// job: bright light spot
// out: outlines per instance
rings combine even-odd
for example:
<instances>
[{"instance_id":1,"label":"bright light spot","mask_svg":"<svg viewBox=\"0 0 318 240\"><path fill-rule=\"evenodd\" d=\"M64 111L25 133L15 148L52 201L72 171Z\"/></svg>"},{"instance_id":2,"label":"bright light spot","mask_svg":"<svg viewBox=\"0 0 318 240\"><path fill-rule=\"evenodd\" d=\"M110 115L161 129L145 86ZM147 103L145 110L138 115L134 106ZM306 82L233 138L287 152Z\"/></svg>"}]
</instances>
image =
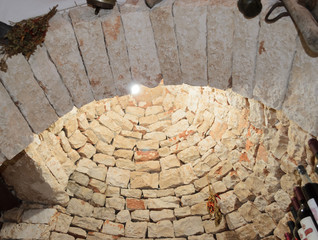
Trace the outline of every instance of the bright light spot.
<instances>
[{"instance_id":1,"label":"bright light spot","mask_svg":"<svg viewBox=\"0 0 318 240\"><path fill-rule=\"evenodd\" d=\"M132 95L136 95L140 93L141 87L140 89L140 85L136 84L134 84L131 88L131 93Z\"/></svg>"}]
</instances>

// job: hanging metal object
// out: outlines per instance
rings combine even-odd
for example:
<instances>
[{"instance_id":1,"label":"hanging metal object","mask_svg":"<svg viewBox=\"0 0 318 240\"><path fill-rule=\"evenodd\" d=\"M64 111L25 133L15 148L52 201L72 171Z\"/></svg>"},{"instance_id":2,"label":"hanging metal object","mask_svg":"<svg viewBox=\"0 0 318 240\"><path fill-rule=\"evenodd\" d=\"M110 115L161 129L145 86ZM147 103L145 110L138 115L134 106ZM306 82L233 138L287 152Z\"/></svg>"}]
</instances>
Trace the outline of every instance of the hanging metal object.
<instances>
[{"instance_id":1,"label":"hanging metal object","mask_svg":"<svg viewBox=\"0 0 318 240\"><path fill-rule=\"evenodd\" d=\"M161 0L145 0L147 6L150 8L154 7L155 5L163 1Z\"/></svg>"},{"instance_id":2,"label":"hanging metal object","mask_svg":"<svg viewBox=\"0 0 318 240\"><path fill-rule=\"evenodd\" d=\"M97 15L99 13L100 9L113 9L116 3L116 0L87 0L87 4L90 5L95 8L95 15Z\"/></svg>"},{"instance_id":3,"label":"hanging metal object","mask_svg":"<svg viewBox=\"0 0 318 240\"><path fill-rule=\"evenodd\" d=\"M241 13L247 18L253 18L257 16L261 11L262 9L262 5L261 0L239 0L237 3L238 8Z\"/></svg>"}]
</instances>

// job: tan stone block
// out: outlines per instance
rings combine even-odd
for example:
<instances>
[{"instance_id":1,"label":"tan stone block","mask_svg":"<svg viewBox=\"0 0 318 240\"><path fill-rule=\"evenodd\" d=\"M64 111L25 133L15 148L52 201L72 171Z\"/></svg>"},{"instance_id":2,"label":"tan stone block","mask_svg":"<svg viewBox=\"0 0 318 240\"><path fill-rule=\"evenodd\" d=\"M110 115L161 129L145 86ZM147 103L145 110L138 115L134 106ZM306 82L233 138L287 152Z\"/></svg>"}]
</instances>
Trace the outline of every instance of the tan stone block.
<instances>
[{"instance_id":1,"label":"tan stone block","mask_svg":"<svg viewBox=\"0 0 318 240\"><path fill-rule=\"evenodd\" d=\"M175 188L175 193L177 197L183 196L184 195L189 195L195 193L195 189L193 185L194 184L188 184L190 185L186 185Z\"/></svg>"},{"instance_id":2,"label":"tan stone block","mask_svg":"<svg viewBox=\"0 0 318 240\"><path fill-rule=\"evenodd\" d=\"M145 116L154 115L155 115L164 111L162 106L150 106L146 108L145 112Z\"/></svg>"},{"instance_id":3,"label":"tan stone block","mask_svg":"<svg viewBox=\"0 0 318 240\"><path fill-rule=\"evenodd\" d=\"M111 156L105 154L99 153L98 154L94 154L93 159L94 162L102 164L108 167L116 165L115 164L115 158Z\"/></svg>"},{"instance_id":4,"label":"tan stone block","mask_svg":"<svg viewBox=\"0 0 318 240\"><path fill-rule=\"evenodd\" d=\"M85 144L87 140L87 138L78 130L76 130L69 139L69 141L72 147L77 149L85 145Z\"/></svg>"},{"instance_id":5,"label":"tan stone block","mask_svg":"<svg viewBox=\"0 0 318 240\"><path fill-rule=\"evenodd\" d=\"M131 219L135 221L144 221L149 222L149 210L136 210L132 212L131 213Z\"/></svg>"},{"instance_id":6,"label":"tan stone block","mask_svg":"<svg viewBox=\"0 0 318 240\"><path fill-rule=\"evenodd\" d=\"M137 142L135 139L130 138L126 138L122 136L118 135L116 136L115 137L113 142L113 146L117 148L129 149L133 149Z\"/></svg>"},{"instance_id":7,"label":"tan stone block","mask_svg":"<svg viewBox=\"0 0 318 240\"><path fill-rule=\"evenodd\" d=\"M276 225L272 218L266 213L265 213L258 215L254 220L254 227L260 236L263 237L267 235L276 228Z\"/></svg>"},{"instance_id":8,"label":"tan stone block","mask_svg":"<svg viewBox=\"0 0 318 240\"><path fill-rule=\"evenodd\" d=\"M201 202L207 200L209 196L208 187L206 187L198 193L191 195L182 196L181 200L182 206L191 206Z\"/></svg>"},{"instance_id":9,"label":"tan stone block","mask_svg":"<svg viewBox=\"0 0 318 240\"><path fill-rule=\"evenodd\" d=\"M203 224L200 216L193 216L191 217L187 217L173 222L175 234L176 237L183 236L187 236L204 233Z\"/></svg>"},{"instance_id":10,"label":"tan stone block","mask_svg":"<svg viewBox=\"0 0 318 240\"><path fill-rule=\"evenodd\" d=\"M142 192L141 190L137 189L121 189L121 195L125 197L132 198L141 198Z\"/></svg>"},{"instance_id":11,"label":"tan stone block","mask_svg":"<svg viewBox=\"0 0 318 240\"><path fill-rule=\"evenodd\" d=\"M106 207L109 208L114 208L116 210L123 210L125 207L125 202L126 202L124 198L118 197L110 197L112 198L107 198L106 201Z\"/></svg>"},{"instance_id":12,"label":"tan stone block","mask_svg":"<svg viewBox=\"0 0 318 240\"><path fill-rule=\"evenodd\" d=\"M127 170L134 171L136 170L136 167L134 162L128 159L120 158L118 159L116 159L116 167Z\"/></svg>"},{"instance_id":13,"label":"tan stone block","mask_svg":"<svg viewBox=\"0 0 318 240\"><path fill-rule=\"evenodd\" d=\"M177 169L173 169L165 170L160 172L160 177L159 184L161 189L169 188L172 187L176 187L182 185L183 181L182 181L179 168Z\"/></svg>"},{"instance_id":14,"label":"tan stone block","mask_svg":"<svg viewBox=\"0 0 318 240\"><path fill-rule=\"evenodd\" d=\"M114 221L115 219L115 209L111 208L101 207L95 207L93 211L92 216L94 218L106 220L107 218L110 221Z\"/></svg>"},{"instance_id":15,"label":"tan stone block","mask_svg":"<svg viewBox=\"0 0 318 240\"><path fill-rule=\"evenodd\" d=\"M203 221L203 225L206 233L211 233L213 234L225 231L227 228L227 226L226 221L224 216L223 216L221 221L219 225L217 226L216 227L215 222L216 221L212 220Z\"/></svg>"},{"instance_id":16,"label":"tan stone block","mask_svg":"<svg viewBox=\"0 0 318 240\"><path fill-rule=\"evenodd\" d=\"M136 171L143 172L160 172L161 169L160 164L158 161L149 161L145 162L138 162L134 165L136 166Z\"/></svg>"},{"instance_id":17,"label":"tan stone block","mask_svg":"<svg viewBox=\"0 0 318 240\"><path fill-rule=\"evenodd\" d=\"M147 208L151 210L154 209L171 209L178 208L180 203L180 199L176 197L168 196L169 197L164 197L153 199L148 199L147 202Z\"/></svg>"},{"instance_id":18,"label":"tan stone block","mask_svg":"<svg viewBox=\"0 0 318 240\"><path fill-rule=\"evenodd\" d=\"M130 212L127 210L122 210L118 212L116 216L116 222L123 223L127 223L125 222L131 221L131 219Z\"/></svg>"},{"instance_id":19,"label":"tan stone block","mask_svg":"<svg viewBox=\"0 0 318 240\"><path fill-rule=\"evenodd\" d=\"M101 229L103 222L102 220L97 220L93 218L85 217L81 217L75 216L72 222L72 225L90 231L98 231Z\"/></svg>"},{"instance_id":20,"label":"tan stone block","mask_svg":"<svg viewBox=\"0 0 318 240\"><path fill-rule=\"evenodd\" d=\"M117 124L118 125L122 127L122 129L130 131L133 129L133 124L127 119L126 119L119 114L113 111L108 111L107 114L107 116L114 120Z\"/></svg>"},{"instance_id":21,"label":"tan stone block","mask_svg":"<svg viewBox=\"0 0 318 240\"><path fill-rule=\"evenodd\" d=\"M155 211L150 211L150 219L155 222L158 222L164 220L175 220L175 218L173 210L167 209L163 209L165 210Z\"/></svg>"},{"instance_id":22,"label":"tan stone block","mask_svg":"<svg viewBox=\"0 0 318 240\"><path fill-rule=\"evenodd\" d=\"M178 153L177 156L182 162L187 163L192 162L199 158L200 156L199 152L198 147L194 146L192 146Z\"/></svg>"},{"instance_id":23,"label":"tan stone block","mask_svg":"<svg viewBox=\"0 0 318 240\"><path fill-rule=\"evenodd\" d=\"M177 159L176 155L170 155L166 157L160 159L160 163L162 170L167 170L171 168L179 167L180 166L180 162L178 158Z\"/></svg>"},{"instance_id":24,"label":"tan stone block","mask_svg":"<svg viewBox=\"0 0 318 240\"><path fill-rule=\"evenodd\" d=\"M105 181L107 173L107 168L105 166L101 165L99 166L94 168L90 168L87 174L92 178L94 178L101 181Z\"/></svg>"},{"instance_id":25,"label":"tan stone block","mask_svg":"<svg viewBox=\"0 0 318 240\"><path fill-rule=\"evenodd\" d=\"M130 137L138 139L141 139L142 138L142 134L138 132L134 132L125 130L123 130L119 133L123 136L126 137Z\"/></svg>"},{"instance_id":26,"label":"tan stone block","mask_svg":"<svg viewBox=\"0 0 318 240\"><path fill-rule=\"evenodd\" d=\"M166 130L170 125L171 127L171 120L160 120L162 121L158 121L148 126L149 131L151 132L158 131L162 131Z\"/></svg>"},{"instance_id":27,"label":"tan stone block","mask_svg":"<svg viewBox=\"0 0 318 240\"><path fill-rule=\"evenodd\" d=\"M239 212L237 211L233 212L232 212L226 215L226 221L228 226L230 230L233 230L238 228L246 224L246 222Z\"/></svg>"},{"instance_id":28,"label":"tan stone block","mask_svg":"<svg viewBox=\"0 0 318 240\"><path fill-rule=\"evenodd\" d=\"M157 140L142 140L137 142L137 148L140 150L155 150L159 149L159 141Z\"/></svg>"},{"instance_id":29,"label":"tan stone block","mask_svg":"<svg viewBox=\"0 0 318 240\"><path fill-rule=\"evenodd\" d=\"M125 233L124 225L122 224L112 222L108 220L106 220L103 225L101 232L112 235L124 235Z\"/></svg>"},{"instance_id":30,"label":"tan stone block","mask_svg":"<svg viewBox=\"0 0 318 240\"><path fill-rule=\"evenodd\" d=\"M117 134L122 130L120 126L121 125L119 125L112 119L108 116L105 115L107 114L102 114L98 119L99 122L104 126L108 128L112 131L117 133Z\"/></svg>"},{"instance_id":31,"label":"tan stone block","mask_svg":"<svg viewBox=\"0 0 318 240\"><path fill-rule=\"evenodd\" d=\"M115 150L113 154L115 156L113 157L128 159L132 159L132 157L134 154L134 152L130 150L120 149L119 150Z\"/></svg>"},{"instance_id":32,"label":"tan stone block","mask_svg":"<svg viewBox=\"0 0 318 240\"><path fill-rule=\"evenodd\" d=\"M168 220L163 220L156 223L149 223L148 226L148 237L174 237L174 230L172 222Z\"/></svg>"},{"instance_id":33,"label":"tan stone block","mask_svg":"<svg viewBox=\"0 0 318 240\"><path fill-rule=\"evenodd\" d=\"M106 183L95 179L90 179L89 182L89 186L92 187L93 191L99 193L105 193L106 189Z\"/></svg>"},{"instance_id":34,"label":"tan stone block","mask_svg":"<svg viewBox=\"0 0 318 240\"><path fill-rule=\"evenodd\" d=\"M146 133L143 137L143 139L148 140L154 140L161 141L166 139L166 134L162 132L153 132L149 133Z\"/></svg>"},{"instance_id":35,"label":"tan stone block","mask_svg":"<svg viewBox=\"0 0 318 240\"><path fill-rule=\"evenodd\" d=\"M192 164L184 164L186 165L182 165L179 169L180 169L180 175L183 182L183 184L188 184L194 182L197 178L195 174L191 165Z\"/></svg>"},{"instance_id":36,"label":"tan stone block","mask_svg":"<svg viewBox=\"0 0 318 240\"><path fill-rule=\"evenodd\" d=\"M131 188L158 188L158 181L159 176L157 173L149 174L151 173L141 172L132 172L131 175L131 181L130 179Z\"/></svg>"},{"instance_id":37,"label":"tan stone block","mask_svg":"<svg viewBox=\"0 0 318 240\"><path fill-rule=\"evenodd\" d=\"M188 129L189 125L188 121L185 119L184 119L168 127L167 128L165 132L168 137L173 137L184 131Z\"/></svg>"},{"instance_id":38,"label":"tan stone block","mask_svg":"<svg viewBox=\"0 0 318 240\"><path fill-rule=\"evenodd\" d=\"M159 154L158 151L135 151L134 158L137 162L140 161L146 161L155 160L159 158Z\"/></svg>"},{"instance_id":39,"label":"tan stone block","mask_svg":"<svg viewBox=\"0 0 318 240\"><path fill-rule=\"evenodd\" d=\"M54 230L58 232L67 233L69 229L71 222L73 218L73 217L70 216L62 213L60 213L57 215L57 219L56 221Z\"/></svg>"},{"instance_id":40,"label":"tan stone block","mask_svg":"<svg viewBox=\"0 0 318 240\"><path fill-rule=\"evenodd\" d=\"M177 218L181 218L191 216L191 211L189 206L187 206L185 207L175 208L174 210L174 214Z\"/></svg>"},{"instance_id":41,"label":"tan stone block","mask_svg":"<svg viewBox=\"0 0 318 240\"><path fill-rule=\"evenodd\" d=\"M80 228L72 227L70 227L69 230L68 234L78 238L83 237L81 238L86 238L87 233L86 232L86 231Z\"/></svg>"},{"instance_id":42,"label":"tan stone block","mask_svg":"<svg viewBox=\"0 0 318 240\"><path fill-rule=\"evenodd\" d=\"M84 146L79 149L78 150L78 151L80 155L81 156L86 158L90 158L96 153L96 149L92 144L88 143L87 142Z\"/></svg>"},{"instance_id":43,"label":"tan stone block","mask_svg":"<svg viewBox=\"0 0 318 240\"><path fill-rule=\"evenodd\" d=\"M107 178L106 179L106 183L112 185L112 186L116 186L126 188L128 183L131 176L131 175L130 171L121 169L120 168L110 167L108 170Z\"/></svg>"},{"instance_id":44,"label":"tan stone block","mask_svg":"<svg viewBox=\"0 0 318 240\"><path fill-rule=\"evenodd\" d=\"M87 217L91 216L91 215L93 211L94 207L88 203L82 200L74 198L72 198L69 203L67 209L66 209L68 213L81 216L83 217Z\"/></svg>"},{"instance_id":45,"label":"tan stone block","mask_svg":"<svg viewBox=\"0 0 318 240\"><path fill-rule=\"evenodd\" d=\"M91 160L87 158L84 158L78 161L76 171L87 174L90 168L98 167L97 166L97 164Z\"/></svg>"},{"instance_id":46,"label":"tan stone block","mask_svg":"<svg viewBox=\"0 0 318 240\"><path fill-rule=\"evenodd\" d=\"M154 190L142 190L143 194L143 197L146 198L156 198L160 197L173 196L174 194L174 189L172 188L168 189L164 189Z\"/></svg>"},{"instance_id":47,"label":"tan stone block","mask_svg":"<svg viewBox=\"0 0 318 240\"><path fill-rule=\"evenodd\" d=\"M114 146L110 145L109 145L106 143L102 141L98 141L96 145L96 151L100 153L102 153L110 156L113 155L115 148Z\"/></svg>"},{"instance_id":48,"label":"tan stone block","mask_svg":"<svg viewBox=\"0 0 318 240\"><path fill-rule=\"evenodd\" d=\"M112 140L114 137L114 133L112 131L105 127L101 125L97 122L96 121L93 125L91 122L90 127L94 132L98 139L104 142L110 144Z\"/></svg>"},{"instance_id":49,"label":"tan stone block","mask_svg":"<svg viewBox=\"0 0 318 240\"><path fill-rule=\"evenodd\" d=\"M138 238L145 238L146 236L147 226L147 222L132 222L130 221L126 223L125 230L125 237Z\"/></svg>"}]
</instances>

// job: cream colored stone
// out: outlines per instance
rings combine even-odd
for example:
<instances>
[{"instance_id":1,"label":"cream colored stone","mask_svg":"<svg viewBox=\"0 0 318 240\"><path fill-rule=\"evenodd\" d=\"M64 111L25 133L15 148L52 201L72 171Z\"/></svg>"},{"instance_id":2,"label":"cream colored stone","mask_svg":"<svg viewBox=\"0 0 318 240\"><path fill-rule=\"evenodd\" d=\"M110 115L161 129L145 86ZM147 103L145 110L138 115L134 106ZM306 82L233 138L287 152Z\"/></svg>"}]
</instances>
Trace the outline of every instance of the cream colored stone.
<instances>
[{"instance_id":1,"label":"cream colored stone","mask_svg":"<svg viewBox=\"0 0 318 240\"><path fill-rule=\"evenodd\" d=\"M101 125L97 122L96 121L93 125L91 122L90 127L94 132L98 139L106 143L111 143L111 142L114 137L114 135L112 131L105 127Z\"/></svg>"},{"instance_id":2,"label":"cream colored stone","mask_svg":"<svg viewBox=\"0 0 318 240\"><path fill-rule=\"evenodd\" d=\"M160 172L161 169L160 164L158 161L148 161L144 162L138 162L135 164L136 170L136 171L143 172Z\"/></svg>"},{"instance_id":3,"label":"cream colored stone","mask_svg":"<svg viewBox=\"0 0 318 240\"><path fill-rule=\"evenodd\" d=\"M96 151L100 153L102 153L110 156L113 155L115 148L114 146L110 145L109 145L106 143L102 141L98 141L96 145Z\"/></svg>"},{"instance_id":4,"label":"cream colored stone","mask_svg":"<svg viewBox=\"0 0 318 240\"><path fill-rule=\"evenodd\" d=\"M54 216L57 214L57 210L52 208L51 209L47 208L49 209L31 209L24 211L24 212L21 218L21 221L25 223L40 224L49 224Z\"/></svg>"},{"instance_id":5,"label":"cream colored stone","mask_svg":"<svg viewBox=\"0 0 318 240\"><path fill-rule=\"evenodd\" d=\"M212 137L210 136L207 137L198 143L198 148L200 155L202 155L208 151L209 149L213 148L216 144L216 143Z\"/></svg>"},{"instance_id":6,"label":"cream colored stone","mask_svg":"<svg viewBox=\"0 0 318 240\"><path fill-rule=\"evenodd\" d=\"M204 188L201 192L191 195L182 196L181 200L182 206L191 206L201 202L207 200L209 196L209 192L208 192L207 188Z\"/></svg>"},{"instance_id":7,"label":"cream colored stone","mask_svg":"<svg viewBox=\"0 0 318 240\"><path fill-rule=\"evenodd\" d=\"M139 238L141 239L146 237L147 226L147 222L132 222L130 221L126 223L125 230L125 236L128 237L135 238Z\"/></svg>"},{"instance_id":8,"label":"cream colored stone","mask_svg":"<svg viewBox=\"0 0 318 240\"><path fill-rule=\"evenodd\" d=\"M115 150L113 155L116 157L121 158L128 159L132 159L132 157L134 153L134 152L130 150L120 149L119 150Z\"/></svg>"},{"instance_id":9,"label":"cream colored stone","mask_svg":"<svg viewBox=\"0 0 318 240\"><path fill-rule=\"evenodd\" d=\"M99 122L103 125L108 128L112 131L118 133L122 130L119 124L118 126L117 123L112 119L108 116L107 117L104 113L103 115L101 115L98 119Z\"/></svg>"},{"instance_id":10,"label":"cream colored stone","mask_svg":"<svg viewBox=\"0 0 318 240\"><path fill-rule=\"evenodd\" d=\"M73 218L73 217L70 216L62 213L59 213L57 216L56 225L55 223L55 228L54 230L58 232L67 233L69 229L71 222Z\"/></svg>"},{"instance_id":11,"label":"cream colored stone","mask_svg":"<svg viewBox=\"0 0 318 240\"><path fill-rule=\"evenodd\" d=\"M148 126L148 128L150 132L157 131L163 131L170 126L171 126L171 120L163 120L156 122Z\"/></svg>"},{"instance_id":12,"label":"cream colored stone","mask_svg":"<svg viewBox=\"0 0 318 240\"><path fill-rule=\"evenodd\" d=\"M172 187L176 187L182 185L183 182L180 174L180 170L178 169L168 169L170 170L165 170L160 172L160 177L159 184L161 189L169 188Z\"/></svg>"},{"instance_id":13,"label":"cream colored stone","mask_svg":"<svg viewBox=\"0 0 318 240\"><path fill-rule=\"evenodd\" d=\"M201 234L204 233L203 224L200 216L193 216L191 217L187 217L173 222L175 234L176 237L184 236L188 236L197 234Z\"/></svg>"},{"instance_id":14,"label":"cream colored stone","mask_svg":"<svg viewBox=\"0 0 318 240\"><path fill-rule=\"evenodd\" d=\"M186 185L175 188L175 193L177 197L183 196L185 195L189 195L195 193L195 189L193 185L194 184L188 184L190 185Z\"/></svg>"},{"instance_id":15,"label":"cream colored stone","mask_svg":"<svg viewBox=\"0 0 318 240\"><path fill-rule=\"evenodd\" d=\"M112 235L124 235L125 233L125 229L123 224L115 223L108 220L106 220L103 225L101 232Z\"/></svg>"},{"instance_id":16,"label":"cream colored stone","mask_svg":"<svg viewBox=\"0 0 318 240\"><path fill-rule=\"evenodd\" d=\"M101 229L103 222L102 220L97 220L93 218L85 217L81 217L75 216L72 222L72 225L76 226L89 231L98 231Z\"/></svg>"},{"instance_id":17,"label":"cream colored stone","mask_svg":"<svg viewBox=\"0 0 318 240\"><path fill-rule=\"evenodd\" d=\"M59 139L60 137L60 142L63 149L66 153L70 152L72 148L71 147L70 143L69 143L68 139L67 139L64 131L61 131L58 135Z\"/></svg>"},{"instance_id":18,"label":"cream colored stone","mask_svg":"<svg viewBox=\"0 0 318 240\"><path fill-rule=\"evenodd\" d=\"M116 159L116 167L127 170L134 171L136 170L136 167L134 162L128 159L120 158L118 159Z\"/></svg>"},{"instance_id":19,"label":"cream colored stone","mask_svg":"<svg viewBox=\"0 0 318 240\"><path fill-rule=\"evenodd\" d=\"M125 199L120 197L110 197L112 198L107 198L106 201L106 207L108 208L112 208L116 210L123 210L125 207Z\"/></svg>"},{"instance_id":20,"label":"cream colored stone","mask_svg":"<svg viewBox=\"0 0 318 240\"><path fill-rule=\"evenodd\" d=\"M174 194L174 189L170 188L168 189L151 190L142 190L144 198L156 198L160 197L173 196Z\"/></svg>"},{"instance_id":21,"label":"cream colored stone","mask_svg":"<svg viewBox=\"0 0 318 240\"><path fill-rule=\"evenodd\" d=\"M48 239L50 234L49 230L49 226L45 224L34 224L22 223L18 224L12 223L4 223L0 232L0 237L4 238L5 239L21 239L25 238L32 239L37 239L41 240Z\"/></svg>"},{"instance_id":22,"label":"cream colored stone","mask_svg":"<svg viewBox=\"0 0 318 240\"><path fill-rule=\"evenodd\" d=\"M90 217L93 211L94 207L88 203L82 200L74 198L72 198L69 203L67 208L67 212L71 214L77 215L85 217Z\"/></svg>"},{"instance_id":23,"label":"cream colored stone","mask_svg":"<svg viewBox=\"0 0 318 240\"><path fill-rule=\"evenodd\" d=\"M171 138L172 137L173 137L182 132L188 129L189 125L188 121L185 119L183 119L168 127L165 132L167 136Z\"/></svg>"},{"instance_id":24,"label":"cream colored stone","mask_svg":"<svg viewBox=\"0 0 318 240\"><path fill-rule=\"evenodd\" d=\"M93 155L93 160L94 162L102 164L108 167L114 166L116 161L115 162L115 158L111 156L104 154L100 153Z\"/></svg>"},{"instance_id":25,"label":"cream colored stone","mask_svg":"<svg viewBox=\"0 0 318 240\"><path fill-rule=\"evenodd\" d=\"M155 124L159 119L157 115L148 115L150 116L140 117L139 120L139 124L142 126L148 126L150 125L152 127L156 126Z\"/></svg>"},{"instance_id":26,"label":"cream colored stone","mask_svg":"<svg viewBox=\"0 0 318 240\"><path fill-rule=\"evenodd\" d=\"M141 139L142 137L142 133L138 132L134 132L125 130L122 130L120 134L125 137L130 137L138 139Z\"/></svg>"},{"instance_id":27,"label":"cream colored stone","mask_svg":"<svg viewBox=\"0 0 318 240\"><path fill-rule=\"evenodd\" d=\"M128 183L131 176L129 175L131 175L130 171L114 167L110 167L108 170L107 178L106 179L106 183L112 185L112 186L116 186L124 188L127 188Z\"/></svg>"},{"instance_id":28,"label":"cream colored stone","mask_svg":"<svg viewBox=\"0 0 318 240\"><path fill-rule=\"evenodd\" d=\"M78 160L76 171L87 174L90 168L98 167L97 166L97 164L91 160L87 158L84 158L79 161Z\"/></svg>"},{"instance_id":29,"label":"cream colored stone","mask_svg":"<svg viewBox=\"0 0 318 240\"><path fill-rule=\"evenodd\" d=\"M162 170L167 170L171 168L179 167L180 166L180 162L178 158L177 159L176 155L170 155L166 157L160 159L160 163Z\"/></svg>"},{"instance_id":30,"label":"cream colored stone","mask_svg":"<svg viewBox=\"0 0 318 240\"><path fill-rule=\"evenodd\" d=\"M144 221L149 222L150 218L149 220L149 210L136 210L132 212L131 213L131 219L135 221Z\"/></svg>"},{"instance_id":31,"label":"cream colored stone","mask_svg":"<svg viewBox=\"0 0 318 240\"><path fill-rule=\"evenodd\" d=\"M182 165L179 169L180 169L180 174L183 184L188 184L194 182L197 178L195 174L191 165L192 164L184 164L186 165Z\"/></svg>"},{"instance_id":32,"label":"cream colored stone","mask_svg":"<svg viewBox=\"0 0 318 240\"><path fill-rule=\"evenodd\" d=\"M233 230L238 228L246 224L245 220L244 219L238 211L234 211L236 212L232 212L226 215L226 221L228 226L230 230Z\"/></svg>"},{"instance_id":33,"label":"cream colored stone","mask_svg":"<svg viewBox=\"0 0 318 240\"><path fill-rule=\"evenodd\" d=\"M156 223L148 223L148 237L174 237L174 230L172 222L168 220L164 220Z\"/></svg>"},{"instance_id":34,"label":"cream colored stone","mask_svg":"<svg viewBox=\"0 0 318 240\"><path fill-rule=\"evenodd\" d=\"M93 188L94 192L96 192L105 193L106 189L106 183L95 179L90 179L89 182L89 186Z\"/></svg>"},{"instance_id":35,"label":"cream colored stone","mask_svg":"<svg viewBox=\"0 0 318 240\"><path fill-rule=\"evenodd\" d=\"M86 238L87 233L86 232L86 231L80 228L72 227L71 228L70 226L69 231L68 233L73 236Z\"/></svg>"},{"instance_id":36,"label":"cream colored stone","mask_svg":"<svg viewBox=\"0 0 318 240\"><path fill-rule=\"evenodd\" d=\"M95 148L92 144L87 143L82 147L78 150L78 151L81 156L86 158L90 158L96 153L96 149Z\"/></svg>"},{"instance_id":37,"label":"cream colored stone","mask_svg":"<svg viewBox=\"0 0 318 240\"><path fill-rule=\"evenodd\" d=\"M206 233L211 233L213 234L225 231L227 229L227 225L226 222L225 217L222 217L222 219L219 225L217 226L216 226L214 221L211 220L203 221L203 225Z\"/></svg>"},{"instance_id":38,"label":"cream colored stone","mask_svg":"<svg viewBox=\"0 0 318 240\"><path fill-rule=\"evenodd\" d=\"M106 220L113 221L115 221L115 209L111 208L101 207L95 207L93 211L92 216L94 218Z\"/></svg>"},{"instance_id":39,"label":"cream colored stone","mask_svg":"<svg viewBox=\"0 0 318 240\"><path fill-rule=\"evenodd\" d=\"M263 237L269 234L276 226L275 222L273 220L267 213L265 213L258 215L254 220L254 226L256 230L261 237Z\"/></svg>"},{"instance_id":40,"label":"cream colored stone","mask_svg":"<svg viewBox=\"0 0 318 240\"><path fill-rule=\"evenodd\" d=\"M192 146L178 153L177 156L182 162L187 163L192 162L199 158L200 157L198 147L194 146Z\"/></svg>"},{"instance_id":41,"label":"cream colored stone","mask_svg":"<svg viewBox=\"0 0 318 240\"><path fill-rule=\"evenodd\" d=\"M148 199L147 201L147 205L148 209L152 210L159 209L170 209L178 208L179 206L180 201L179 198L170 196L166 197L164 197L152 199Z\"/></svg>"},{"instance_id":42,"label":"cream colored stone","mask_svg":"<svg viewBox=\"0 0 318 240\"><path fill-rule=\"evenodd\" d=\"M85 145L85 144L87 140L87 138L78 130L76 130L71 136L69 139L69 141L72 147L77 149Z\"/></svg>"},{"instance_id":43,"label":"cream colored stone","mask_svg":"<svg viewBox=\"0 0 318 240\"><path fill-rule=\"evenodd\" d=\"M123 137L124 136L116 135L114 139L113 146L117 148L130 149L134 149L132 148L136 145L137 141L135 139Z\"/></svg>"},{"instance_id":44,"label":"cream colored stone","mask_svg":"<svg viewBox=\"0 0 318 240\"><path fill-rule=\"evenodd\" d=\"M149 174L151 173L141 172L132 172L131 175L131 181L130 179L131 188L158 188L158 185L159 177L157 173Z\"/></svg>"},{"instance_id":45,"label":"cream colored stone","mask_svg":"<svg viewBox=\"0 0 318 240\"><path fill-rule=\"evenodd\" d=\"M107 173L107 168L105 166L101 165L99 166L94 168L90 168L87 174L92 178L94 178L101 181L105 181Z\"/></svg>"},{"instance_id":46,"label":"cream colored stone","mask_svg":"<svg viewBox=\"0 0 318 240\"><path fill-rule=\"evenodd\" d=\"M154 115L158 114L164 111L162 106L150 106L146 108L145 112L145 116Z\"/></svg>"},{"instance_id":47,"label":"cream colored stone","mask_svg":"<svg viewBox=\"0 0 318 240\"><path fill-rule=\"evenodd\" d=\"M171 221L175 219L175 217L173 211L174 210L167 209L163 209L165 210L155 211L150 211L150 219L155 222L158 222L164 220L171 220Z\"/></svg>"},{"instance_id":48,"label":"cream colored stone","mask_svg":"<svg viewBox=\"0 0 318 240\"><path fill-rule=\"evenodd\" d=\"M141 190L137 189L121 189L121 193L120 194L125 197L132 198L141 198L142 192Z\"/></svg>"},{"instance_id":49,"label":"cream colored stone","mask_svg":"<svg viewBox=\"0 0 318 240\"><path fill-rule=\"evenodd\" d=\"M116 222L123 223L127 223L125 222L131 221L131 219L130 212L127 210L121 210L121 212L120 210L116 216Z\"/></svg>"}]
</instances>

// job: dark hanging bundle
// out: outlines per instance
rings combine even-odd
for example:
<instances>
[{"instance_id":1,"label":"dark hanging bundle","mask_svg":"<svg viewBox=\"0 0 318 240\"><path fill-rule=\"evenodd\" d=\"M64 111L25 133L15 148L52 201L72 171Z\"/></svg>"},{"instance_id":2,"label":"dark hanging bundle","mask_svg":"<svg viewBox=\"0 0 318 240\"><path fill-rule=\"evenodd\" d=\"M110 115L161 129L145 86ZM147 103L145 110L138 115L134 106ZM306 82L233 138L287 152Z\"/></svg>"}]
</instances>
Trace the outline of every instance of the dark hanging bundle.
<instances>
[{"instance_id":1,"label":"dark hanging bundle","mask_svg":"<svg viewBox=\"0 0 318 240\"><path fill-rule=\"evenodd\" d=\"M5 41L0 41L0 47L1 45L0 54L4 54L0 62L0 70L6 72L7 68L6 60L12 56L22 53L28 60L36 49L38 45L40 45L44 42L45 38L49 25L49 20L54 16L57 11L57 5L45 15L21 21L13 25L10 29L5 36Z\"/></svg>"}]
</instances>

